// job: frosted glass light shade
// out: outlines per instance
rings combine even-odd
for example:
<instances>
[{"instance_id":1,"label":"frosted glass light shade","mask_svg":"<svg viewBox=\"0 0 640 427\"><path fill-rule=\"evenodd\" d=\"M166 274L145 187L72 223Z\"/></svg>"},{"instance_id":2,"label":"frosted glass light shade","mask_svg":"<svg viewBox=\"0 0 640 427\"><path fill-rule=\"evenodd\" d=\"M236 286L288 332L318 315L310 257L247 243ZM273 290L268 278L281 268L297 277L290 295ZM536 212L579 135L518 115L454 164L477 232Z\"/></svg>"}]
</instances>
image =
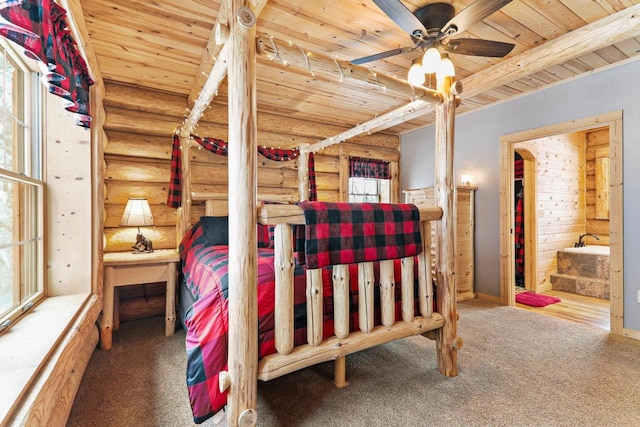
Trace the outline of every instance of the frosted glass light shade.
<instances>
[{"instance_id":1,"label":"frosted glass light shade","mask_svg":"<svg viewBox=\"0 0 640 427\"><path fill-rule=\"evenodd\" d=\"M440 65L441 57L439 52L436 48L432 47L427 49L423 57L422 62L422 67L425 74L431 74L436 72Z\"/></svg>"},{"instance_id":2,"label":"frosted glass light shade","mask_svg":"<svg viewBox=\"0 0 640 427\"><path fill-rule=\"evenodd\" d=\"M445 77L454 77L455 75L454 65L448 57L448 55L443 55L441 62L436 74L438 78Z\"/></svg>"},{"instance_id":3,"label":"frosted glass light shade","mask_svg":"<svg viewBox=\"0 0 640 427\"><path fill-rule=\"evenodd\" d=\"M425 74L422 68L421 64L419 60L414 60L409 70L408 75L408 82L413 86L419 86L425 83Z\"/></svg>"},{"instance_id":4,"label":"frosted glass light shade","mask_svg":"<svg viewBox=\"0 0 640 427\"><path fill-rule=\"evenodd\" d=\"M141 198L134 198L128 200L127 204L119 225L122 226L150 226L154 225L153 217L147 199Z\"/></svg>"}]
</instances>

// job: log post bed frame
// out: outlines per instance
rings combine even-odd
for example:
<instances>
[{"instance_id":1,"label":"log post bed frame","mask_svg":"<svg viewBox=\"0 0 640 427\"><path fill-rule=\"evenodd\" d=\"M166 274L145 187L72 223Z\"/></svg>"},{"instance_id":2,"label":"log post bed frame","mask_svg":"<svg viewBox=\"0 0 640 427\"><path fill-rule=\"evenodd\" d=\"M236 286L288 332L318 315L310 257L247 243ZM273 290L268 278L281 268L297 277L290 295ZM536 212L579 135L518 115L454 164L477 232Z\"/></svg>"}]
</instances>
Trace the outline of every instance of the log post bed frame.
<instances>
[{"instance_id":1,"label":"log post bed frame","mask_svg":"<svg viewBox=\"0 0 640 427\"><path fill-rule=\"evenodd\" d=\"M462 86L449 77L439 81L437 91L424 88L411 88L417 96L409 105L379 116L344 133L314 144L301 145L299 161L300 201L308 200L308 154L363 133L379 131L436 108L436 140L435 207L420 210L423 251L418 257L419 313L414 313L413 286L402 286L402 320L395 321L393 294L393 260L382 261L380 268L382 325L373 325L373 263L359 264L359 331L349 333L348 270L346 265L333 266L335 336L322 340L322 277L320 269L307 271L307 314L308 344L293 347L293 239L290 225L305 224L303 209L296 205L258 205L257 184L257 158L256 57L258 48L269 44L256 35L255 21L267 0L232 0L222 5L210 44L211 68L191 111L180 130L182 157L182 205L178 210L177 236L179 242L191 225L191 202L206 199L206 215L210 215L221 199L228 203L229 221L229 284L228 308L229 316L228 371L220 376L220 389L228 391L226 414L227 425L256 425L257 380L268 380L318 363L335 360L335 381L338 386L345 385L345 356L402 337L421 334L435 339L439 372L446 376L457 376L457 350L462 347L462 340L457 335L456 285L454 275L454 201L453 158L455 109ZM228 134L228 195L192 193L189 149L191 145L190 134L228 73ZM275 343L277 352L258 361L256 238L256 222L275 225L276 306L275 311ZM358 66L329 59L340 69L340 77L371 72ZM402 259L402 283L414 283L413 256ZM430 221L436 221L435 279L431 274ZM432 284L438 284L434 309Z\"/></svg>"}]
</instances>

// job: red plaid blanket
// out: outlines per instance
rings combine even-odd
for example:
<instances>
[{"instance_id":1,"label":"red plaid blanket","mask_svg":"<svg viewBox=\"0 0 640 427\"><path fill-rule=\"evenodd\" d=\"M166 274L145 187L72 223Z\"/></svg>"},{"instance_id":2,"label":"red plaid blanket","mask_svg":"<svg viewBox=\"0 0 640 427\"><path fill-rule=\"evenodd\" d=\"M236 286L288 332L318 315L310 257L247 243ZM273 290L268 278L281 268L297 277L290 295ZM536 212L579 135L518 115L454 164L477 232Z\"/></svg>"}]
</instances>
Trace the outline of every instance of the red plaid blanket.
<instances>
[{"instance_id":1,"label":"red plaid blanket","mask_svg":"<svg viewBox=\"0 0 640 427\"><path fill-rule=\"evenodd\" d=\"M299 202L305 214L304 252L299 245L299 262L305 264L307 268L312 269L339 264L346 264L407 257L417 255L422 251L419 214L417 207L411 204L306 202Z\"/></svg>"},{"instance_id":2,"label":"red plaid blanket","mask_svg":"<svg viewBox=\"0 0 640 427\"><path fill-rule=\"evenodd\" d=\"M182 286L186 286L197 301L184 314L183 322L186 329L186 348L187 356L186 381L195 423L202 423L226 405L227 392L219 392L218 380L220 371L227 370L228 316L228 246L207 246L201 225L197 223L184 237L180 246ZM258 282L257 286L258 308L258 346L260 358L275 352L275 327L274 320L275 298L275 279L274 254L272 249L259 248L257 263ZM306 274L304 269L297 264L294 276L294 343L300 345L306 343ZM323 292L323 338L333 336L333 299L332 270L328 268L322 272ZM358 265L349 266L350 278L349 288L350 298L350 331L358 329ZM401 263L398 259L394 264L396 315L398 321L401 317ZM374 321L376 325L380 325L379 287L376 287ZM376 262L374 269L375 283L379 283L379 266ZM414 292L417 296L417 262L415 268Z\"/></svg>"}]
</instances>

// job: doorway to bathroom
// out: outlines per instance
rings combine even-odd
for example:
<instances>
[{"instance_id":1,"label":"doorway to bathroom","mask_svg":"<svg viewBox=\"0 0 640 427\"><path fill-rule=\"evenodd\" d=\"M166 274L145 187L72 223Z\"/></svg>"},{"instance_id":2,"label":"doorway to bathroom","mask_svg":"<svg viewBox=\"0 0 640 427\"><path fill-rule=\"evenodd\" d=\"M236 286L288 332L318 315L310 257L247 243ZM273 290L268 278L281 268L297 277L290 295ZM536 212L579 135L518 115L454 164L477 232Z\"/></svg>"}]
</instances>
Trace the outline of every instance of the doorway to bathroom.
<instances>
[{"instance_id":1,"label":"doorway to bathroom","mask_svg":"<svg viewBox=\"0 0 640 427\"><path fill-rule=\"evenodd\" d=\"M610 330L616 334L622 331L623 284L622 225L622 112L607 114L511 134L501 138L500 220L501 238L501 303L514 306L517 286L536 293L554 292L552 281L561 289L570 286L571 278L558 273L558 252L573 246L580 240L589 245L609 246L608 289L604 290L603 280L594 279L593 290L598 298L609 298ZM585 286L583 278L576 279L581 292Z\"/></svg>"}]
</instances>

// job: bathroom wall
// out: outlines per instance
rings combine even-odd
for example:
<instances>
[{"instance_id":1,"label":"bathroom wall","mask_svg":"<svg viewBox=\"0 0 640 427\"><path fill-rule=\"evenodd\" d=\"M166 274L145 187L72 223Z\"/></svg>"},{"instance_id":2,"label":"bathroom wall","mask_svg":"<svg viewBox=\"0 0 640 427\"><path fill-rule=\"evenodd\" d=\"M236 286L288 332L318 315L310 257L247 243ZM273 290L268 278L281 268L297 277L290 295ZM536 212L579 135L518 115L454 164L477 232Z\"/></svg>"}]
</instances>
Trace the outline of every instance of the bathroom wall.
<instances>
[{"instance_id":1,"label":"bathroom wall","mask_svg":"<svg viewBox=\"0 0 640 427\"><path fill-rule=\"evenodd\" d=\"M514 144L514 149L518 152L526 149L535 160L535 177L524 175L525 181L535 178L535 190L529 193L535 195L535 221L525 219L525 224L535 224L537 237L537 291L540 292L551 289L550 276L557 272L557 251L573 246L579 235L584 234L586 227L585 183L585 132L580 132L540 138Z\"/></svg>"},{"instance_id":2,"label":"bathroom wall","mask_svg":"<svg viewBox=\"0 0 640 427\"><path fill-rule=\"evenodd\" d=\"M598 180L602 181L602 177L596 175L597 161L608 165L609 158L609 128L590 131L586 135L586 233L594 233L601 239L599 240L589 237L586 238L587 244L592 245L600 245L609 246L609 229L608 208L609 204L608 195L608 191L596 190L596 185ZM601 198L606 211L596 209L596 200ZM600 182L604 185L609 183Z\"/></svg>"}]
</instances>

